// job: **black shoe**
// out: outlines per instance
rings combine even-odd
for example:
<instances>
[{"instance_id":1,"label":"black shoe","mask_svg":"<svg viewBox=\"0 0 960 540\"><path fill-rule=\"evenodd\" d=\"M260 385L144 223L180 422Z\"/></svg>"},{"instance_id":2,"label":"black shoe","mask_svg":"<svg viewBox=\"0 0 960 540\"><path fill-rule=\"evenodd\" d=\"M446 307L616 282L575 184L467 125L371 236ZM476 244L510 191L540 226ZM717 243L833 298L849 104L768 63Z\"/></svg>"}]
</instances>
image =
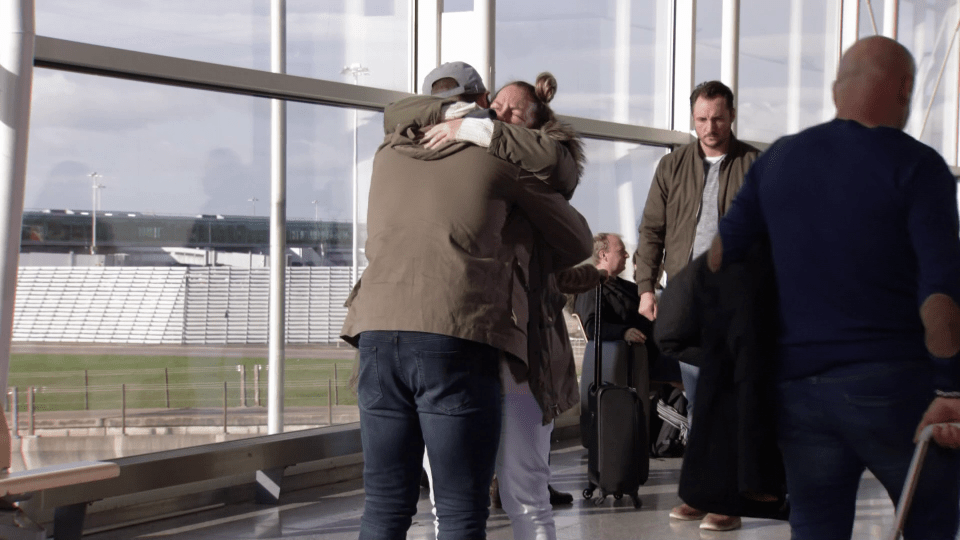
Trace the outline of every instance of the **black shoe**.
<instances>
[{"instance_id":1,"label":"black shoe","mask_svg":"<svg viewBox=\"0 0 960 540\"><path fill-rule=\"evenodd\" d=\"M573 503L573 497L570 493L560 492L554 489L552 486L548 485L548 488L550 496L550 502L552 506L563 505L568 505Z\"/></svg>"},{"instance_id":2,"label":"black shoe","mask_svg":"<svg viewBox=\"0 0 960 540\"><path fill-rule=\"evenodd\" d=\"M420 487L424 489L429 489L430 485L429 478L425 469L422 472L420 480Z\"/></svg>"}]
</instances>

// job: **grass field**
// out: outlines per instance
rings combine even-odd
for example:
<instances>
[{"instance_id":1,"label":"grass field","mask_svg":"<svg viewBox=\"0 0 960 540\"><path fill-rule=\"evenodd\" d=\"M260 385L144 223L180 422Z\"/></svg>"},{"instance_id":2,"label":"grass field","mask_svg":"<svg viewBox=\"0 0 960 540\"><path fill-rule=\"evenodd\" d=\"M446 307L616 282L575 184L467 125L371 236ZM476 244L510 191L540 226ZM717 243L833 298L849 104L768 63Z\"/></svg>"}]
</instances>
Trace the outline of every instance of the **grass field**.
<instances>
[{"instance_id":1,"label":"grass field","mask_svg":"<svg viewBox=\"0 0 960 540\"><path fill-rule=\"evenodd\" d=\"M8 386L18 388L19 410L26 411L28 388L35 387L35 407L36 411L119 409L125 393L127 409L152 408L223 407L225 381L228 407L241 406L244 402L241 386L245 392L246 405L256 405L255 381L259 378L260 405L266 405L268 371L264 358L213 358L194 356L144 356L12 354ZM328 387L333 387L334 401L342 405L356 404L356 395L346 386L352 370L352 362L343 360L303 359L287 357L284 376L285 406L326 406L328 402ZM243 381L239 366L244 366Z\"/></svg>"}]
</instances>

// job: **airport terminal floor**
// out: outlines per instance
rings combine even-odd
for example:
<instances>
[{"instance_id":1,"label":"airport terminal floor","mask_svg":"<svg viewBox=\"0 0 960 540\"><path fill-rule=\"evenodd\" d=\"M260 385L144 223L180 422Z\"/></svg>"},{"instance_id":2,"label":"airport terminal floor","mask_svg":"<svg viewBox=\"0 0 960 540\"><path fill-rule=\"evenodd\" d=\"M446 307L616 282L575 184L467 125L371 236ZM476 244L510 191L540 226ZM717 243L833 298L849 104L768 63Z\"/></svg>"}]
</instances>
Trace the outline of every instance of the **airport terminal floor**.
<instances>
[{"instance_id":1,"label":"airport terminal floor","mask_svg":"<svg viewBox=\"0 0 960 540\"><path fill-rule=\"evenodd\" d=\"M741 530L726 532L700 531L698 522L680 522L669 519L670 509L680 502L676 496L681 463L679 458L658 458L651 461L650 478L640 491L643 507L635 511L628 497L616 502L611 496L600 506L583 499L580 493L586 485L586 452L575 439L554 446L551 461L554 487L575 494L574 504L554 508L558 539L649 539L786 540L791 536L786 522L745 518ZM232 505L175 518L85 535L89 540L120 540L158 538L193 540L230 540L295 538L305 540L351 540L357 538L363 506L363 489L359 479L338 484L285 494L277 506L249 504ZM893 507L879 483L869 474L861 481L853 539L883 539L893 521ZM417 512L407 540L430 540L435 538L428 494L423 489ZM508 518L502 510L492 510L488 523L488 539L505 540L513 538Z\"/></svg>"}]
</instances>

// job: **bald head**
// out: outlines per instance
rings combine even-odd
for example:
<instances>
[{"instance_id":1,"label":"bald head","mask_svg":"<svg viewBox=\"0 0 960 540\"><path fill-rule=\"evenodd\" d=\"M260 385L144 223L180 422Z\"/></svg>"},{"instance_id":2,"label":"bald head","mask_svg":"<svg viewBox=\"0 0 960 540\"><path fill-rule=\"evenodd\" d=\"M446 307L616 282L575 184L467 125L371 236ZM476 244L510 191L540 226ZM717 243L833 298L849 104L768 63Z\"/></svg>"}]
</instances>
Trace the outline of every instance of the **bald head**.
<instances>
[{"instance_id":1,"label":"bald head","mask_svg":"<svg viewBox=\"0 0 960 540\"><path fill-rule=\"evenodd\" d=\"M859 40L845 52L840 61L837 78L833 86L834 99L837 109L837 118L853 120L870 127L883 126L903 129L909 116L915 69L914 59L908 50L894 40L879 35Z\"/></svg>"}]
</instances>

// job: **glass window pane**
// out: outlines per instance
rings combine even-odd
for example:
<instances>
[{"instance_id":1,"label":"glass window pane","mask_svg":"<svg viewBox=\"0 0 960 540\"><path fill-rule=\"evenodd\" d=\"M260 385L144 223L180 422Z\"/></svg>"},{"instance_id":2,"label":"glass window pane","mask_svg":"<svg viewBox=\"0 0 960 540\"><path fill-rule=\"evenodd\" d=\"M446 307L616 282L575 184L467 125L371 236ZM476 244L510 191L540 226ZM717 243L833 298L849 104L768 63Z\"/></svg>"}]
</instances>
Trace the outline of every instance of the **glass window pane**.
<instances>
[{"instance_id":1,"label":"glass window pane","mask_svg":"<svg viewBox=\"0 0 960 540\"><path fill-rule=\"evenodd\" d=\"M880 1L872 0L870 1L863 1L860 3L859 26L859 37L862 38L874 35L882 35L884 22L884 2Z\"/></svg>"},{"instance_id":2,"label":"glass window pane","mask_svg":"<svg viewBox=\"0 0 960 540\"><path fill-rule=\"evenodd\" d=\"M98 0L37 0L37 34L46 36L131 50L255 69L270 70L270 2L251 0L132 0L121 2ZM409 0L349 0L341 3L317 0L300 0L287 3L287 73L341 82L352 82L352 78L340 74L345 65L359 63L369 68L369 76L361 77L360 84L403 91L409 89L410 46Z\"/></svg>"},{"instance_id":3,"label":"glass window pane","mask_svg":"<svg viewBox=\"0 0 960 540\"><path fill-rule=\"evenodd\" d=\"M926 0L922 1L902 1L899 10L899 31L898 40L912 52L917 65L917 74L913 92L912 111L906 131L923 142L938 150L949 163L956 165L958 149L957 132L959 93L957 82L960 51L954 42L949 59L946 55L951 43L957 40L953 34L960 7L948 0ZM938 86L941 68L944 72Z\"/></svg>"},{"instance_id":4,"label":"glass window pane","mask_svg":"<svg viewBox=\"0 0 960 540\"><path fill-rule=\"evenodd\" d=\"M67 0L36 0L36 23L38 35L138 51L257 69L269 69L269 2L225 0L208 0L200 3L187 0L132 0L121 2L98 0L71 1Z\"/></svg>"},{"instance_id":5,"label":"glass window pane","mask_svg":"<svg viewBox=\"0 0 960 540\"><path fill-rule=\"evenodd\" d=\"M740 29L738 137L747 140L772 141L780 136L797 131L831 118L835 112L829 89L834 78L836 53L833 44L837 43L836 0L791 0L787 7L758 0L742 0Z\"/></svg>"},{"instance_id":6,"label":"glass window pane","mask_svg":"<svg viewBox=\"0 0 960 540\"><path fill-rule=\"evenodd\" d=\"M559 88L553 106L559 113L590 118L666 128L666 113L658 112L658 103L665 103L665 95L656 91L669 85L657 85L657 61L670 58L670 51L658 49L658 38L665 39L665 28L657 28L658 0L604 0L598 3L558 3L547 0L521 2L499 1L496 10L496 79L498 86L517 79L532 82L541 71L551 71L557 79Z\"/></svg>"},{"instance_id":7,"label":"glass window pane","mask_svg":"<svg viewBox=\"0 0 960 540\"><path fill-rule=\"evenodd\" d=\"M410 58L412 54L409 13L412 2L408 0L351 0L344 2L331 2L323 0L299 0L287 2L287 72L290 74L340 82L355 82L351 74L341 74L345 67L358 64L369 70L357 79L360 85L403 91L410 91Z\"/></svg>"},{"instance_id":8,"label":"glass window pane","mask_svg":"<svg viewBox=\"0 0 960 540\"><path fill-rule=\"evenodd\" d=\"M30 467L80 459L100 459L146 452L266 433L269 270L269 152L270 104L267 100L41 69L35 71L31 134L10 382L17 390L21 435L28 429L30 387L40 436L27 455ZM352 278L352 181L355 162L361 180L367 177L373 152L382 139L382 114L341 108L295 104L288 112L287 338L284 429L288 431L356 420L356 400L347 387L354 353L349 349L323 346L337 341ZM55 436L88 436L89 455L58 451ZM120 433L125 412L128 439L116 446L111 438ZM361 184L360 199L366 201L366 183ZM358 157L353 158L355 124Z\"/></svg>"},{"instance_id":9,"label":"glass window pane","mask_svg":"<svg viewBox=\"0 0 960 540\"><path fill-rule=\"evenodd\" d=\"M721 36L722 2L702 2L697 2L696 10L695 63L695 70L694 85L705 81L714 80L719 80L721 76Z\"/></svg>"},{"instance_id":10,"label":"glass window pane","mask_svg":"<svg viewBox=\"0 0 960 540\"><path fill-rule=\"evenodd\" d=\"M587 164L582 181L571 202L585 217L594 233L609 232L621 234L628 251L632 253L637 245L638 227L654 172L659 161L668 152L664 148L589 139L586 143Z\"/></svg>"}]
</instances>

